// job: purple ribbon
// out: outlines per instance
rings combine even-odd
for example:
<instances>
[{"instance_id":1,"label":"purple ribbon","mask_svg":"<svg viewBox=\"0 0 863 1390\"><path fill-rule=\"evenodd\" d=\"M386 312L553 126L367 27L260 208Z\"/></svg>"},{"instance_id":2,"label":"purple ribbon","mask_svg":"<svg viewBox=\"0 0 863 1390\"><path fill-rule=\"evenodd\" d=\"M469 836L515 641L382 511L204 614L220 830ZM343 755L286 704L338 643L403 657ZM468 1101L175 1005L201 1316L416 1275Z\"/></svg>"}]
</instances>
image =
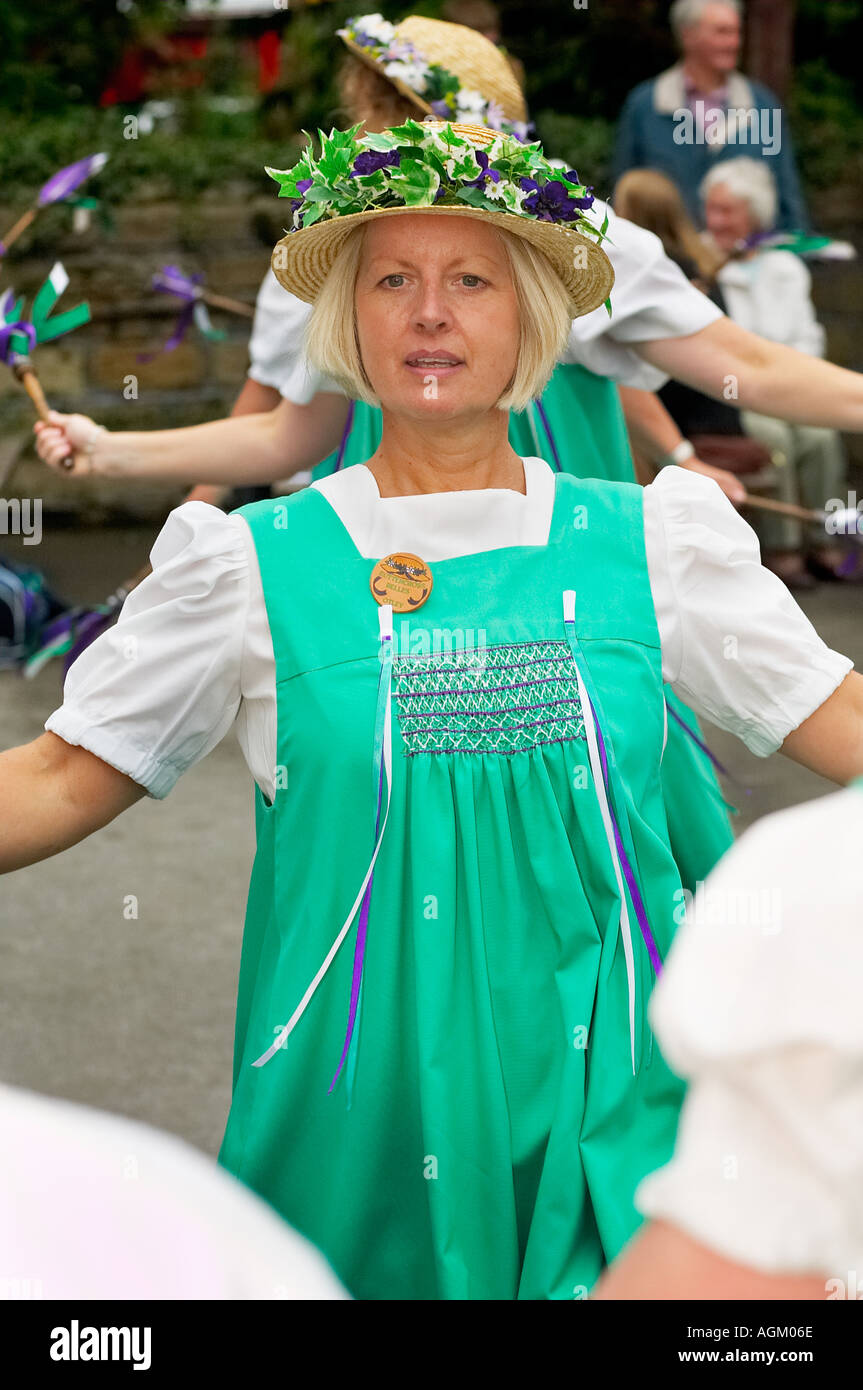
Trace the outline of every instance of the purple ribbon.
<instances>
[{"instance_id":1,"label":"purple ribbon","mask_svg":"<svg viewBox=\"0 0 863 1390\"><path fill-rule=\"evenodd\" d=\"M751 788L745 787L735 775L723 765L704 741L700 739L681 716L666 702L667 711L695 744L708 758L719 773L726 777L733 783L744 790L747 795L751 795Z\"/></svg>"},{"instance_id":2,"label":"purple ribbon","mask_svg":"<svg viewBox=\"0 0 863 1390\"><path fill-rule=\"evenodd\" d=\"M152 277L153 291L175 295L184 301L184 306L178 318L171 336L162 347L151 353L137 353L138 362L150 362L163 352L170 352L176 349L183 341L193 321L196 302L200 296L198 287L203 279L203 273L197 273L192 276L185 275L178 266L166 265Z\"/></svg>"},{"instance_id":3,"label":"purple ribbon","mask_svg":"<svg viewBox=\"0 0 863 1390\"><path fill-rule=\"evenodd\" d=\"M355 410L355 403L352 399L349 404L349 408L339 447L334 472L341 469L348 441L353 425Z\"/></svg>"},{"instance_id":4,"label":"purple ribbon","mask_svg":"<svg viewBox=\"0 0 863 1390\"><path fill-rule=\"evenodd\" d=\"M348 1024L342 1053L334 1076L329 1089L330 1094L336 1085L348 1055L354 1030L363 975L364 961L371 893L374 879L374 870L368 881L361 908L355 951ZM383 775L384 769L382 756L380 766L374 843L377 844L383 796Z\"/></svg>"},{"instance_id":5,"label":"purple ribbon","mask_svg":"<svg viewBox=\"0 0 863 1390\"><path fill-rule=\"evenodd\" d=\"M191 301L184 306L179 316L172 334L162 347L153 352L137 354L137 361L142 363L152 361L163 352L170 352L176 349L184 339L193 320L195 304Z\"/></svg>"},{"instance_id":6,"label":"purple ribbon","mask_svg":"<svg viewBox=\"0 0 863 1390\"><path fill-rule=\"evenodd\" d=\"M547 436L553 456L554 462L558 472L563 472L562 466L553 435L548 417L540 396L535 402Z\"/></svg>"},{"instance_id":7,"label":"purple ribbon","mask_svg":"<svg viewBox=\"0 0 863 1390\"><path fill-rule=\"evenodd\" d=\"M32 323L20 321L0 326L0 359L8 365L12 365L12 360L16 355L26 355L36 346L36 330ZM20 348L13 347L12 338L14 334L26 336L28 344L24 354L22 354Z\"/></svg>"},{"instance_id":8,"label":"purple ribbon","mask_svg":"<svg viewBox=\"0 0 863 1390\"><path fill-rule=\"evenodd\" d=\"M108 157L104 152L86 157L58 171L41 187L37 200L39 206L43 207L63 200L76 190L84 181L103 167Z\"/></svg>"},{"instance_id":9,"label":"purple ribbon","mask_svg":"<svg viewBox=\"0 0 863 1390\"><path fill-rule=\"evenodd\" d=\"M203 279L203 273L199 272L190 276L181 271L179 267L172 265L167 265L153 275L152 286L154 291L172 294L184 300L193 301L200 297L200 286Z\"/></svg>"},{"instance_id":10,"label":"purple ribbon","mask_svg":"<svg viewBox=\"0 0 863 1390\"><path fill-rule=\"evenodd\" d=\"M612 802L605 743L600 724L592 699L588 693L588 699L593 716L599 748L603 777L608 795L608 802L619 860L630 894L641 932L656 976L660 975L662 968L662 960L654 939L639 886L624 845Z\"/></svg>"}]
</instances>

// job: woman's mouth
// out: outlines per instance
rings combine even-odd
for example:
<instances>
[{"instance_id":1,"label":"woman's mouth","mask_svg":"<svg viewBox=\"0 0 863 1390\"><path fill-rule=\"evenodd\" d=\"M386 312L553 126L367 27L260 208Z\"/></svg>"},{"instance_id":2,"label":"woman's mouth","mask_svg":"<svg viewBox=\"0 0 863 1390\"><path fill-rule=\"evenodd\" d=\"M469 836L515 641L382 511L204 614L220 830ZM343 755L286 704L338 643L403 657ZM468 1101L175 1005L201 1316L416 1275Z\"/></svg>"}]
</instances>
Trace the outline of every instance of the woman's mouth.
<instances>
[{"instance_id":1,"label":"woman's mouth","mask_svg":"<svg viewBox=\"0 0 863 1390\"><path fill-rule=\"evenodd\" d=\"M446 352L416 352L408 355L405 359L405 364L410 370L427 374L446 375L464 365L464 361L453 354Z\"/></svg>"}]
</instances>

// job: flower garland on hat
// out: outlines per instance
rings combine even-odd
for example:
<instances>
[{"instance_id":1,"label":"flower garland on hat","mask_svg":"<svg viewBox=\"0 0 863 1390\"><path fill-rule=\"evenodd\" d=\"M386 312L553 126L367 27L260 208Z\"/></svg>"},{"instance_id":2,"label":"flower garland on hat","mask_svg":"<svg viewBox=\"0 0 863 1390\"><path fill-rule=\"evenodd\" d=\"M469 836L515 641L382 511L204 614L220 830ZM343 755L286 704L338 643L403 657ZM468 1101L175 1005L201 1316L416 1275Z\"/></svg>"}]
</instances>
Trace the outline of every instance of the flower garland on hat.
<instances>
[{"instance_id":1,"label":"flower garland on hat","mask_svg":"<svg viewBox=\"0 0 863 1390\"><path fill-rule=\"evenodd\" d=\"M429 59L411 43L398 36L397 28L376 13L348 19L345 28L336 31L339 36L348 39L380 65L385 76L401 82L426 101L436 116L444 120L486 125L493 129L503 131L521 140L528 140L533 133L533 124L506 119L500 106L493 101L488 101L476 90L462 87L458 77L438 63Z\"/></svg>"},{"instance_id":2,"label":"flower garland on hat","mask_svg":"<svg viewBox=\"0 0 863 1390\"><path fill-rule=\"evenodd\" d=\"M315 159L311 142L297 163L289 170L265 170L280 185L279 196L291 199L291 231L306 229L319 221L390 207L468 206L568 225L601 241L608 221L599 229L583 215L593 204L592 190L579 182L576 170L561 171L549 162L538 143L526 144L504 133L497 134L485 148L478 148L448 125L410 121L391 130L359 136L360 124L346 131L317 132L322 153Z\"/></svg>"}]
</instances>

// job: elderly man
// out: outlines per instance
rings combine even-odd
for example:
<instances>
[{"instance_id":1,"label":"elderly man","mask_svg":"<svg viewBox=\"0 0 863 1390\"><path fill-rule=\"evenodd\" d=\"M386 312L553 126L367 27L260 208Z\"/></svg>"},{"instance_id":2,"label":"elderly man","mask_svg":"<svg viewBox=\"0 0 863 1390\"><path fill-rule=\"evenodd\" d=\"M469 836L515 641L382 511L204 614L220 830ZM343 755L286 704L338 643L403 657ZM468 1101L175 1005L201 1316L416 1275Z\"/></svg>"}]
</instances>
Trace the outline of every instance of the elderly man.
<instances>
[{"instance_id":1,"label":"elderly man","mask_svg":"<svg viewBox=\"0 0 863 1390\"><path fill-rule=\"evenodd\" d=\"M699 184L719 160L746 155L767 160L776 180L779 199L777 226L782 229L807 227L808 219L800 188L786 115L774 93L760 83L750 81L735 70L741 48L742 6L737 0L674 0L669 17L682 57L674 67L632 89L624 105L618 126L613 173L615 181L630 168L655 168L667 174L679 186L694 220L700 219Z\"/></svg>"}]
</instances>

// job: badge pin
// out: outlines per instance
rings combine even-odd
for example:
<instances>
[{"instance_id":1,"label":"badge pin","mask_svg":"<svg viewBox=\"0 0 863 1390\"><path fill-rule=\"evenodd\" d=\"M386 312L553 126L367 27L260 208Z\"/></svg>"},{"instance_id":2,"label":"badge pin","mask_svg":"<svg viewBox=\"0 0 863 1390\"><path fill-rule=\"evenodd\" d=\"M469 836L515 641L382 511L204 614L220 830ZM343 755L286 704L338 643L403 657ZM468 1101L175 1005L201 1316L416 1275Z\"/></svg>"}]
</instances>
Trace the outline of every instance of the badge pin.
<instances>
[{"instance_id":1,"label":"badge pin","mask_svg":"<svg viewBox=\"0 0 863 1390\"><path fill-rule=\"evenodd\" d=\"M403 613L413 611L425 603L431 592L433 581L430 568L421 558L411 553L397 552L384 557L375 564L370 579L371 592L379 605L391 604L394 612Z\"/></svg>"}]
</instances>

